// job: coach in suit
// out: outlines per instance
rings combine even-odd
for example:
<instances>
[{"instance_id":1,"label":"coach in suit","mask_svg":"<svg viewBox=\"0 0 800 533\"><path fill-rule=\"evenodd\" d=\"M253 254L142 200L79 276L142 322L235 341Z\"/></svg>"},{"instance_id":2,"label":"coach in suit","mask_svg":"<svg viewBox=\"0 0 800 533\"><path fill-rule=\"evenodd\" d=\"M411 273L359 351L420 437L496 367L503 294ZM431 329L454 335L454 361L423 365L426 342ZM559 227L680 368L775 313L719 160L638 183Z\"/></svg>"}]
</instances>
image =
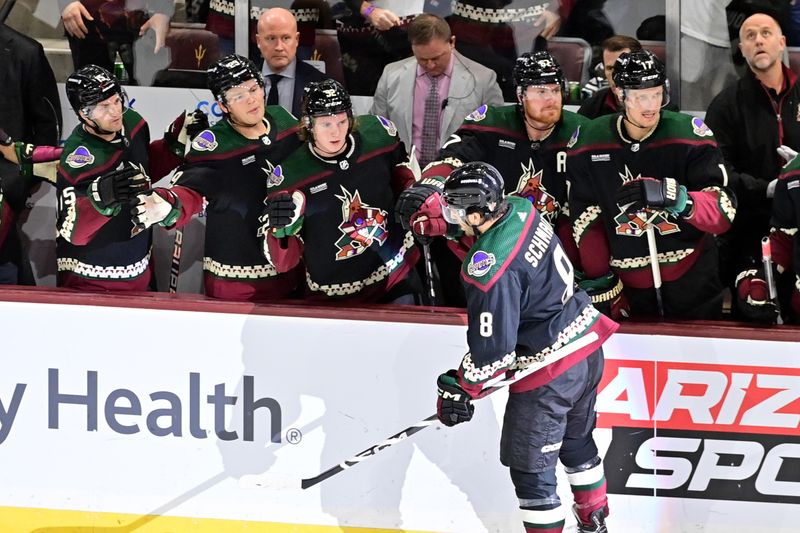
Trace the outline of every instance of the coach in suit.
<instances>
[{"instance_id":1,"label":"coach in suit","mask_svg":"<svg viewBox=\"0 0 800 533\"><path fill-rule=\"evenodd\" d=\"M262 72L264 79L268 105L280 105L296 116L299 116L301 100L304 86L309 82L322 80L328 78L323 73L307 63L298 60L296 54L300 39L296 19L290 11L282 8L272 8L264 11L258 21L257 26L256 42L264 61Z\"/></svg>"},{"instance_id":2,"label":"coach in suit","mask_svg":"<svg viewBox=\"0 0 800 533\"><path fill-rule=\"evenodd\" d=\"M415 145L418 158L422 167L435 157L443 141L460 126L464 118L482 104L502 105L503 99L493 71L459 54L454 48L455 40L446 21L440 17L429 14L421 14L408 26L408 36L414 56L387 65L378 83L371 112L388 118L395 123L401 139L409 150Z\"/></svg>"}]
</instances>

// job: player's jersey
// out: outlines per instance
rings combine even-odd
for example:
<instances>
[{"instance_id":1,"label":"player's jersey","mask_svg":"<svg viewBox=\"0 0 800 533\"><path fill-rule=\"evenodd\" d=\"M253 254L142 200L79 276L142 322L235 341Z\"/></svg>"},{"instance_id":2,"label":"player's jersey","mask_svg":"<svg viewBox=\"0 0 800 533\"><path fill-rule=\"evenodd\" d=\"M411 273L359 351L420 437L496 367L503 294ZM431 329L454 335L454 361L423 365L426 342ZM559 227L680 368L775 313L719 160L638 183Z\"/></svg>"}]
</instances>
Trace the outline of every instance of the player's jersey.
<instances>
[{"instance_id":1,"label":"player's jersey","mask_svg":"<svg viewBox=\"0 0 800 533\"><path fill-rule=\"evenodd\" d=\"M467 301L469 324L467 335L469 350L462 361L459 374L468 391L507 369L520 369L546 358L548 354L593 330L598 332L599 340L535 373L511 387L514 392L529 390L549 381L598 348L603 341L615 331L617 325L594 308L585 292L575 289L573 268L551 226L524 199L509 197L509 211L474 243L463 264L462 275Z\"/></svg>"},{"instance_id":2,"label":"player's jersey","mask_svg":"<svg viewBox=\"0 0 800 533\"><path fill-rule=\"evenodd\" d=\"M124 206L113 216L101 215L91 204L87 194L88 187L98 177L130 162L142 166L147 173L149 166L148 151L150 136L147 124L141 116L132 109L127 109L123 115L123 131L121 136L110 142L89 133L79 124L67 140L59 162L56 183L58 199L57 248L58 285L83 290L147 290L152 276L150 263L151 234L149 230L138 232L134 230L130 210Z\"/></svg>"},{"instance_id":3,"label":"player's jersey","mask_svg":"<svg viewBox=\"0 0 800 533\"><path fill-rule=\"evenodd\" d=\"M792 310L796 318L800 316L800 235L797 230L800 225L800 158L795 158L782 169L776 188L773 200L770 237L772 257L775 263L785 271L793 273L793 290L790 298Z\"/></svg>"},{"instance_id":4,"label":"player's jersey","mask_svg":"<svg viewBox=\"0 0 800 533\"><path fill-rule=\"evenodd\" d=\"M460 128L445 142L436 161L427 166L424 172L425 176L436 175L446 177L452 170L472 161L482 161L493 165L504 178L506 194L527 198L553 227L557 228L559 236L567 245L566 251L574 263L577 258L577 251L565 240L569 235L569 217L567 171L567 150L571 140L580 126L589 122L586 118L566 110L562 110L562 117L549 136L541 141L529 140L519 105L497 106L482 105L467 117Z\"/></svg>"},{"instance_id":5,"label":"player's jersey","mask_svg":"<svg viewBox=\"0 0 800 533\"><path fill-rule=\"evenodd\" d=\"M265 255L280 269L302 259L305 266L309 298L346 298L368 301L377 301L398 281L405 279L419 255L410 232L405 232L395 219L394 206L399 193L415 180L406 162L405 150L391 121L372 115L357 116L356 126L343 153L331 159L322 159L308 145L301 147L274 169L269 183L270 193L300 191L305 197L305 213L299 232L294 235L271 234L266 238Z\"/></svg>"},{"instance_id":6,"label":"player's jersey","mask_svg":"<svg viewBox=\"0 0 800 533\"><path fill-rule=\"evenodd\" d=\"M210 129L200 133L193 140L186 164L173 176L172 189L181 200L181 215L177 222L178 227L185 224L205 207L206 225L203 263L205 291L211 297L242 300L262 300L286 297L298 283L296 272L280 276L275 268L265 260L257 233L264 200L267 194L267 183L274 167L302 143L297 136L297 120L280 106L269 106L265 117L268 133L259 139L248 139L236 131L227 120L221 120Z\"/></svg>"},{"instance_id":7,"label":"player's jersey","mask_svg":"<svg viewBox=\"0 0 800 533\"><path fill-rule=\"evenodd\" d=\"M658 125L649 137L639 142L626 139L621 115L610 115L597 118L581 128L568 157L568 174L571 185L570 198L570 212L575 240L580 250L582 267L590 278L604 276L610 266L617 272L625 285L642 288L651 287L650 259L645 229L649 221L654 225L662 277L666 281L677 279L695 262L708 234L727 232L735 215L735 204L726 187L727 177L721 154L711 132L701 119L687 115L663 110ZM635 214L627 214L616 204L615 197L622 184L638 177L673 178L687 188L694 204L692 214L686 217L669 215L662 211L645 211Z\"/></svg>"}]
</instances>

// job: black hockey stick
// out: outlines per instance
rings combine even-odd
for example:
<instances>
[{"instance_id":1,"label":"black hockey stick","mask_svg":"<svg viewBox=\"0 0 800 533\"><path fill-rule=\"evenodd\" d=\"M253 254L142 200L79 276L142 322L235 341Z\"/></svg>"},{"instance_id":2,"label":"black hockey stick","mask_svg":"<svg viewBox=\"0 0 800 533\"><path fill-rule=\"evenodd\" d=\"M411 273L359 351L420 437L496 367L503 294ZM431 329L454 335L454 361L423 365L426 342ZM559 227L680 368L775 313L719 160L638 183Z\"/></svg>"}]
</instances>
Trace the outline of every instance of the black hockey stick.
<instances>
[{"instance_id":1,"label":"black hockey stick","mask_svg":"<svg viewBox=\"0 0 800 533\"><path fill-rule=\"evenodd\" d=\"M170 271L169 288L169 293L177 293L178 282L180 273L180 266L182 251L183 229L176 229L175 234L172 258Z\"/></svg>"},{"instance_id":2,"label":"black hockey stick","mask_svg":"<svg viewBox=\"0 0 800 533\"><path fill-rule=\"evenodd\" d=\"M296 489L307 489L320 483L341 472L350 468L381 451L407 439L422 430L438 422L437 415L433 414L419 422L408 427L381 442L370 447L313 477L309 478L300 478L274 473L268 471L262 474L246 475L239 479L239 487L246 488ZM524 369L514 372L511 376L501 375L487 382L483 390L482 397L508 386L526 377L540 369L585 347L599 339L596 332L589 333L553 352L546 356L544 361L534 363Z\"/></svg>"},{"instance_id":3,"label":"black hockey stick","mask_svg":"<svg viewBox=\"0 0 800 533\"><path fill-rule=\"evenodd\" d=\"M425 265L428 289L429 301L429 306L437 306L437 296L435 287L438 281L438 276L434 274L433 262L430 249L430 239L422 239L419 241L422 247Z\"/></svg>"}]
</instances>

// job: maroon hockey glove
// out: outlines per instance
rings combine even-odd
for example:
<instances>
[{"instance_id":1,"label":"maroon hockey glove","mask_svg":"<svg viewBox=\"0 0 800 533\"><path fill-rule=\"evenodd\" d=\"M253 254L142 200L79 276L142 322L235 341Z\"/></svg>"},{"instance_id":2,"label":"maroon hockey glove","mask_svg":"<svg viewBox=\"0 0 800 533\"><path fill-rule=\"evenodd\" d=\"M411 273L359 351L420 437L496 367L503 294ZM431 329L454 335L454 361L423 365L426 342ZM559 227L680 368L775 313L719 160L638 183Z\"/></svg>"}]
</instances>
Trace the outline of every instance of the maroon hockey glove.
<instances>
[{"instance_id":1,"label":"maroon hockey glove","mask_svg":"<svg viewBox=\"0 0 800 533\"><path fill-rule=\"evenodd\" d=\"M183 112L170 124L164 134L163 138L169 150L179 157L183 159L186 149L186 145L190 143L199 133L209 128L209 123L207 115L199 109L196 109L190 113Z\"/></svg>"},{"instance_id":2,"label":"maroon hockey glove","mask_svg":"<svg viewBox=\"0 0 800 533\"><path fill-rule=\"evenodd\" d=\"M397 222L401 224L404 230L408 231L412 231L412 218L430 198L435 197L438 204L440 189L433 184L425 183L415 183L415 184L401 192L395 206L395 218Z\"/></svg>"},{"instance_id":3,"label":"maroon hockey glove","mask_svg":"<svg viewBox=\"0 0 800 533\"><path fill-rule=\"evenodd\" d=\"M776 324L781 311L777 303L770 300L768 286L765 280L763 267L758 268L742 271L736 278L737 307L743 317L749 321L768 324Z\"/></svg>"},{"instance_id":4,"label":"maroon hockey glove","mask_svg":"<svg viewBox=\"0 0 800 533\"><path fill-rule=\"evenodd\" d=\"M437 418L445 425L449 427L456 425L460 423L470 421L474 412L474 407L471 403L471 398L468 393L461 388L458 382L457 372L454 368L438 376L437 383L438 396L437 403Z\"/></svg>"},{"instance_id":5,"label":"maroon hockey glove","mask_svg":"<svg viewBox=\"0 0 800 533\"><path fill-rule=\"evenodd\" d=\"M617 192L616 197L616 203L626 212L633 212L640 211L645 208L662 209L674 215L688 215L691 211L692 205L686 187L680 184L673 178L660 179L648 177L634 179L623 184Z\"/></svg>"}]
</instances>

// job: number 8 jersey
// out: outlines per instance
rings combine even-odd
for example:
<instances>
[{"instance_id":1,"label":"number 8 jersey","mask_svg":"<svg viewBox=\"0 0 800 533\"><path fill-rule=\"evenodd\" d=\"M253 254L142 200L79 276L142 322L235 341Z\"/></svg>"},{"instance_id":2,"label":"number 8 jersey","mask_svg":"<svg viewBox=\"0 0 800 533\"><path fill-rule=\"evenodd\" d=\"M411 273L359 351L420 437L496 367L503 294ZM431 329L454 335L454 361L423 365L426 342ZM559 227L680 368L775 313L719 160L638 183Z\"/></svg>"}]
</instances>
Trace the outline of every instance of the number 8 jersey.
<instances>
[{"instance_id":1,"label":"number 8 jersey","mask_svg":"<svg viewBox=\"0 0 800 533\"><path fill-rule=\"evenodd\" d=\"M483 382L507 370L522 369L535 362L545 360L550 353L594 330L598 333L598 340L584 348L534 373L511 387L512 392L525 392L548 382L596 350L619 326L595 309L584 291L575 289L573 268L550 224L540 216L528 200L515 197L506 197L509 207L505 215L475 242L463 263L461 275L465 289L469 322L467 336L469 351L464 357L459 369L460 380L473 396L477 396Z\"/></svg>"}]
</instances>

